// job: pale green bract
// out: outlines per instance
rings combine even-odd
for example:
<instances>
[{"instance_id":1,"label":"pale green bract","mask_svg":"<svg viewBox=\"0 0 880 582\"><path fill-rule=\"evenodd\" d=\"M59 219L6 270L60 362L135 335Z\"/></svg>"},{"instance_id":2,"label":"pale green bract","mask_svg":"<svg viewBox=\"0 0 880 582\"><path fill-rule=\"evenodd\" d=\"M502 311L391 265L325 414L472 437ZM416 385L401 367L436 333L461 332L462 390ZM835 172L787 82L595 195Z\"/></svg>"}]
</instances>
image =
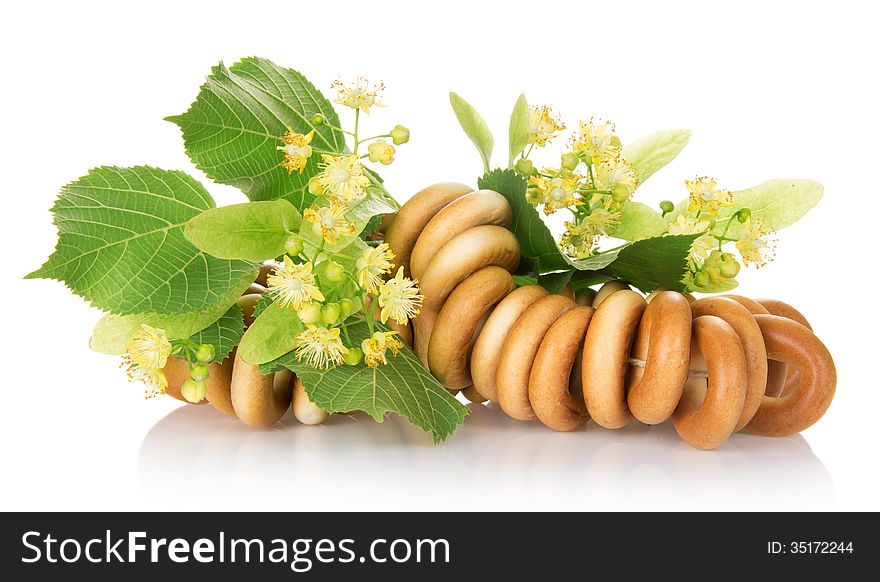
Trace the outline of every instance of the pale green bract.
<instances>
[{"instance_id":1,"label":"pale green bract","mask_svg":"<svg viewBox=\"0 0 880 582\"><path fill-rule=\"evenodd\" d=\"M182 226L194 216L214 206L212 198L198 182L184 173L142 166L128 168L101 167L63 188L52 209L59 234L58 246L44 265L26 278L49 278L63 281L75 293L89 301L97 308L120 315L155 312L172 315L205 310L217 305L230 290L253 280L254 264L243 261L228 261L206 255L185 239Z\"/></svg>"},{"instance_id":2,"label":"pale green bract","mask_svg":"<svg viewBox=\"0 0 880 582\"><path fill-rule=\"evenodd\" d=\"M241 339L239 350L241 357L247 362L254 364L262 364L276 359L293 350L295 345L295 335L305 328L293 308L282 307L278 304L270 301L268 297L264 295L259 304L255 321L247 330Z\"/></svg>"},{"instance_id":3,"label":"pale green bract","mask_svg":"<svg viewBox=\"0 0 880 582\"><path fill-rule=\"evenodd\" d=\"M98 321L92 333L89 346L95 352L112 355L124 354L135 332L144 324L163 330L170 339L185 339L211 325L224 315L242 294L257 275L259 269L254 267L252 274L231 290L214 306L204 311L177 315L170 315L158 313L150 313L123 315L108 314Z\"/></svg>"},{"instance_id":4,"label":"pale green bract","mask_svg":"<svg viewBox=\"0 0 880 582\"><path fill-rule=\"evenodd\" d=\"M214 361L220 362L226 358L241 339L244 330L243 311L237 304L233 304L221 318L199 332L192 335L190 339L195 345L204 344L209 344L215 347L215 354Z\"/></svg>"},{"instance_id":5,"label":"pale green bract","mask_svg":"<svg viewBox=\"0 0 880 582\"><path fill-rule=\"evenodd\" d=\"M485 173L489 173L491 155L494 145L494 139L486 121L470 104L454 92L450 92L449 97L452 108L464 132L476 147L482 159Z\"/></svg>"},{"instance_id":6,"label":"pale green bract","mask_svg":"<svg viewBox=\"0 0 880 582\"><path fill-rule=\"evenodd\" d=\"M251 202L207 210L193 218L185 225L184 232L187 239L203 251L218 258L262 261L280 256L285 253L285 244L290 233L298 230L302 217L294 205L286 200L281 199L272 201Z\"/></svg>"},{"instance_id":7,"label":"pale green bract","mask_svg":"<svg viewBox=\"0 0 880 582\"><path fill-rule=\"evenodd\" d=\"M389 364L370 369L363 362L355 366L342 365L329 371L316 370L301 362L291 353L260 367L262 372L266 373L285 367L295 372L301 379L305 390L313 403L330 413L343 413L359 410L364 411L378 422L382 422L386 413L391 412L405 416L411 423L431 433L435 443L445 440L463 422L467 412L466 407L457 400L429 373L410 349L405 347L396 355L388 354ZM358 346L370 336L368 325L362 320L347 326L353 343ZM386 327L376 323L376 330L388 331Z\"/></svg>"},{"instance_id":8,"label":"pale green bract","mask_svg":"<svg viewBox=\"0 0 880 582\"><path fill-rule=\"evenodd\" d=\"M528 101L523 93L516 102L510 118L509 131L509 167L512 168L514 164L514 158L521 153L525 149L529 142L530 128L530 113Z\"/></svg>"},{"instance_id":9,"label":"pale green bract","mask_svg":"<svg viewBox=\"0 0 880 582\"><path fill-rule=\"evenodd\" d=\"M331 103L303 76L296 71L280 67L268 60L250 57L228 68L221 63L214 68L187 113L166 118L181 127L187 153L195 165L216 181L237 187L253 201L285 198L301 210L309 205L315 197L308 192L307 181L318 172L319 155L315 154L310 158L303 172L288 173L279 167L283 155L276 148L289 128L303 135L317 129L311 144L313 148L333 152L344 152L344 135L325 124L315 129L311 118L316 114L323 115L329 123L339 128L339 119Z\"/></svg>"},{"instance_id":10,"label":"pale green bract","mask_svg":"<svg viewBox=\"0 0 880 582\"><path fill-rule=\"evenodd\" d=\"M625 240L634 241L661 235L667 231L667 223L659 213L643 203L634 201L626 201L620 205L620 224L611 232L611 236Z\"/></svg>"},{"instance_id":11,"label":"pale green bract","mask_svg":"<svg viewBox=\"0 0 880 582\"><path fill-rule=\"evenodd\" d=\"M621 155L634 166L640 182L646 181L649 177L672 161L682 151L689 141L691 134L690 130L684 129L673 129L654 132L629 144L623 148Z\"/></svg>"}]
</instances>

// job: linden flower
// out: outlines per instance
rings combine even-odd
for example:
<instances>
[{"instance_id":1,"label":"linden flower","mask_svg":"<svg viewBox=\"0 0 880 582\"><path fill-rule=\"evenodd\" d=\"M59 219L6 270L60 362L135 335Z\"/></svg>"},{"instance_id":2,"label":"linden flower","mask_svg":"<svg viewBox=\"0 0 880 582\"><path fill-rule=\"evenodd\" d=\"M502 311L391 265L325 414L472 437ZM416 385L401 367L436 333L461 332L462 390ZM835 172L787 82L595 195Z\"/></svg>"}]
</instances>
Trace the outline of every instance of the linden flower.
<instances>
[{"instance_id":1,"label":"linden flower","mask_svg":"<svg viewBox=\"0 0 880 582\"><path fill-rule=\"evenodd\" d=\"M314 232L320 235L330 246L335 246L342 236L354 236L357 232L357 225L346 220L345 215L347 207L341 204L334 203L327 207L320 207L313 205L303 211L303 219L313 223Z\"/></svg>"},{"instance_id":2,"label":"linden flower","mask_svg":"<svg viewBox=\"0 0 880 582\"><path fill-rule=\"evenodd\" d=\"M379 288L383 281L383 275L391 272L393 268L393 263L394 255L387 243L382 243L380 245L366 249L356 262L357 276L358 284L369 292L375 294L379 292Z\"/></svg>"},{"instance_id":3,"label":"linden flower","mask_svg":"<svg viewBox=\"0 0 880 582\"><path fill-rule=\"evenodd\" d=\"M409 319L413 318L419 314L421 305L424 297L419 294L420 290L416 282L403 276L403 267L399 267L396 276L381 284L379 288L378 302L381 309L380 317L383 324L390 318L395 320L399 325L406 325Z\"/></svg>"},{"instance_id":4,"label":"linden flower","mask_svg":"<svg viewBox=\"0 0 880 582\"><path fill-rule=\"evenodd\" d=\"M289 256L285 256L283 264L267 277L267 293L284 308L289 307L297 311L304 305L316 301L323 301L324 297L317 285L312 270L312 263L310 262L300 265L295 264Z\"/></svg>"},{"instance_id":5,"label":"linden flower","mask_svg":"<svg viewBox=\"0 0 880 582\"><path fill-rule=\"evenodd\" d=\"M361 197L365 189L370 183L369 178L364 174L362 164L356 155L341 155L335 156L322 153L323 169L317 179L323 193L344 202L351 202Z\"/></svg>"},{"instance_id":6,"label":"linden flower","mask_svg":"<svg viewBox=\"0 0 880 582\"><path fill-rule=\"evenodd\" d=\"M308 161L312 154L312 149L310 145L315 133L315 129L305 135L297 133L292 129L289 129L287 134L281 137L284 146L278 146L276 149L284 152L284 159L281 164L283 168L287 169L289 173L296 171L302 173Z\"/></svg>"},{"instance_id":7,"label":"linden flower","mask_svg":"<svg viewBox=\"0 0 880 582\"><path fill-rule=\"evenodd\" d=\"M548 141L554 138L556 133L565 129L565 125L557 118L552 115L552 109L548 106L536 106L531 108L529 122L529 135L528 140L530 144L534 144L540 147L544 147Z\"/></svg>"},{"instance_id":8,"label":"linden flower","mask_svg":"<svg viewBox=\"0 0 880 582\"><path fill-rule=\"evenodd\" d=\"M377 331L369 338L362 341L361 348L363 352L366 365L371 368L375 368L381 365L387 364L386 352L391 351L392 355L396 355L399 350L403 348L403 343L399 340L395 338L396 332L392 331L388 332Z\"/></svg>"},{"instance_id":9,"label":"linden flower","mask_svg":"<svg viewBox=\"0 0 880 582\"><path fill-rule=\"evenodd\" d=\"M759 267L772 260L774 253L774 249L772 243L768 237L773 233L764 227L762 221L747 219L742 226L742 232L735 246L739 251L746 266L752 263Z\"/></svg>"},{"instance_id":10,"label":"linden flower","mask_svg":"<svg viewBox=\"0 0 880 582\"><path fill-rule=\"evenodd\" d=\"M584 202L575 196L581 184L581 177L575 174L567 173L560 175L555 175L549 178L544 176L536 176L529 179L529 183L535 188L536 192L544 206L543 211L548 216L560 209L580 205Z\"/></svg>"},{"instance_id":11,"label":"linden flower","mask_svg":"<svg viewBox=\"0 0 880 582\"><path fill-rule=\"evenodd\" d=\"M702 213L706 213L709 217L714 218L717 214L718 210L723 207L729 207L733 205L734 199L732 192L718 188L716 179L705 177L699 177L694 180L687 180L685 182L690 194L690 199L688 210L692 212L698 210Z\"/></svg>"},{"instance_id":12,"label":"linden flower","mask_svg":"<svg viewBox=\"0 0 880 582\"><path fill-rule=\"evenodd\" d=\"M310 323L303 332L298 333L295 339L295 355L298 360L305 360L307 364L313 368L325 370L342 364L347 351L340 338L340 329L319 327Z\"/></svg>"},{"instance_id":13,"label":"linden flower","mask_svg":"<svg viewBox=\"0 0 880 582\"><path fill-rule=\"evenodd\" d=\"M331 85L331 89L337 92L337 97L334 102L368 114L373 106L380 107L385 106L378 99L378 95L384 88L384 83L380 82L377 86L371 88L367 79L363 77L358 77L355 82L354 86L347 86L338 80Z\"/></svg>"},{"instance_id":14,"label":"linden flower","mask_svg":"<svg viewBox=\"0 0 880 582\"><path fill-rule=\"evenodd\" d=\"M601 190L610 192L615 202L623 202L629 198L638 186L638 178L634 167L627 161L621 158L601 162L595 169L595 188Z\"/></svg>"},{"instance_id":15,"label":"linden flower","mask_svg":"<svg viewBox=\"0 0 880 582\"><path fill-rule=\"evenodd\" d=\"M127 354L122 357L122 363L120 367L126 368L126 373L130 381L145 384L145 398L149 399L155 396L165 394L168 384L167 379L162 369L145 367L140 366L133 361L131 355Z\"/></svg>"},{"instance_id":16,"label":"linden flower","mask_svg":"<svg viewBox=\"0 0 880 582\"><path fill-rule=\"evenodd\" d=\"M593 249L595 245L596 234L590 225L577 225L571 222L566 222L565 225L566 230L561 237L560 241L560 245L563 251L569 256L575 259L584 259L593 255Z\"/></svg>"},{"instance_id":17,"label":"linden flower","mask_svg":"<svg viewBox=\"0 0 880 582\"><path fill-rule=\"evenodd\" d=\"M675 221L669 224L667 230L670 235L686 235L703 233L707 231L710 225L708 221L700 221L680 214ZM700 259L705 259L714 246L712 236L705 235L698 238L692 243L691 252L694 257Z\"/></svg>"},{"instance_id":18,"label":"linden flower","mask_svg":"<svg viewBox=\"0 0 880 582\"><path fill-rule=\"evenodd\" d=\"M164 367L171 352L172 347L164 331L145 324L142 324L131 340L127 348L127 352L134 364L141 368L152 369L160 369Z\"/></svg>"},{"instance_id":19,"label":"linden flower","mask_svg":"<svg viewBox=\"0 0 880 582\"><path fill-rule=\"evenodd\" d=\"M368 147L368 157L371 162L379 162L385 165L392 164L395 152L395 148L384 140L380 139L371 143Z\"/></svg>"},{"instance_id":20,"label":"linden flower","mask_svg":"<svg viewBox=\"0 0 880 582\"><path fill-rule=\"evenodd\" d=\"M593 164L599 164L604 161L617 158L620 152L621 141L615 134L616 127L612 122L591 119L588 123L580 122L579 134L572 140L572 147L575 151L585 153L589 155Z\"/></svg>"},{"instance_id":21,"label":"linden flower","mask_svg":"<svg viewBox=\"0 0 880 582\"><path fill-rule=\"evenodd\" d=\"M583 219L582 226L591 228L595 234L603 234L608 235L613 227L619 224L621 215L620 212L614 212L605 208L595 208Z\"/></svg>"}]
</instances>

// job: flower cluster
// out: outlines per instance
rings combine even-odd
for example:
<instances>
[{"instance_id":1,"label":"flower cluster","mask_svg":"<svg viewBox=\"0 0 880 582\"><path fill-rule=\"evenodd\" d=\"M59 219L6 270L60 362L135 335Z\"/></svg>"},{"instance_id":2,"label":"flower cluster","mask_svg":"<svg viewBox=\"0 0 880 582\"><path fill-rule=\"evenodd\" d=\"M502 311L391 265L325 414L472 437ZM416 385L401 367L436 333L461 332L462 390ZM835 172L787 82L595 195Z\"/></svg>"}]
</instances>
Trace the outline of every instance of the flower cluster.
<instances>
[{"instance_id":1,"label":"flower cluster","mask_svg":"<svg viewBox=\"0 0 880 582\"><path fill-rule=\"evenodd\" d=\"M215 347L210 344L194 344L187 340L170 342L164 330L142 324L134 334L127 347L127 352L123 357L122 367L125 367L130 381L143 383L146 387L145 397L149 398L166 393L168 382L164 372L169 357L173 354L185 357L189 365L190 376L180 387L181 394L186 400L196 403L202 401L207 393L207 383L209 372L208 364L215 358Z\"/></svg>"},{"instance_id":2,"label":"flower cluster","mask_svg":"<svg viewBox=\"0 0 880 582\"><path fill-rule=\"evenodd\" d=\"M529 146L522 153L516 165L517 170L528 177L527 200L535 207L541 207L546 216L561 210L569 210L573 219L565 222L565 231L558 242L564 253L575 259L584 259L595 254L600 238L611 235L620 221L620 205L631 197L639 184L635 169L621 154L621 144L613 123L595 119L580 122L577 130L570 139L568 149L562 156L558 167L535 169L529 157L534 147L543 147L566 127L546 105L531 108Z\"/></svg>"},{"instance_id":3,"label":"flower cluster","mask_svg":"<svg viewBox=\"0 0 880 582\"><path fill-rule=\"evenodd\" d=\"M749 208L731 209L736 206L736 197L734 193L719 187L716 179L704 177L684 181L689 193L686 209L682 209L673 220L669 221L667 231L670 235L690 235L703 234L693 242L683 282L692 290L709 292L729 289L735 286L734 280L741 268L740 262L733 253L724 251L724 246L733 243L744 265L761 267L773 258L774 246L772 239L773 232L765 228L761 219L752 219ZM671 202L665 201L660 205L665 214L676 210ZM728 237L734 224L739 235ZM719 214L726 208L728 215L719 218Z\"/></svg>"},{"instance_id":4,"label":"flower cluster","mask_svg":"<svg viewBox=\"0 0 880 582\"><path fill-rule=\"evenodd\" d=\"M344 260L336 254L336 249L350 244L365 226L351 211L368 197L387 193L371 171L364 164L364 160L388 166L395 160L396 146L409 142L409 129L399 124L386 133L364 139L360 137L361 114L369 114L373 108L385 106L381 101L382 84L375 86L359 77L350 87L337 80L331 88L336 94L334 102L354 110L353 132L334 126L321 114L312 118L314 128L309 134L299 134L291 130L283 138L281 166L289 171L303 172L312 155L319 154L318 171L308 182L308 191L316 201L302 212L304 221L312 224L309 230L290 234L283 261L267 279L267 294L282 308L295 310L304 328L296 333L294 356L312 367L325 370L346 363L354 365L362 360L371 368L387 363L387 353L396 354L403 346L393 331L374 330L373 319L404 325L419 313L422 300L417 283L404 275L402 266L392 277L394 255L386 243L368 243L357 258L346 255ZM319 151L311 146L313 135L323 127L349 137L351 141L350 152ZM372 335L356 346L350 338L347 322L362 316Z\"/></svg>"}]
</instances>

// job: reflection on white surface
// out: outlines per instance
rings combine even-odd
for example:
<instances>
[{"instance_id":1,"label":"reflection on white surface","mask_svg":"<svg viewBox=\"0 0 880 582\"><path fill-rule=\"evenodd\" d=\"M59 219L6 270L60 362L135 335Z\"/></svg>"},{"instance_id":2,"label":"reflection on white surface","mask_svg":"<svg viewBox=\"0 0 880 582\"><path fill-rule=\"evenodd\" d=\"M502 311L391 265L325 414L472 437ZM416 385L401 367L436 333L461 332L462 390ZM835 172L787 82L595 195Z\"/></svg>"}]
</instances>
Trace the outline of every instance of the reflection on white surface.
<instances>
[{"instance_id":1,"label":"reflection on white surface","mask_svg":"<svg viewBox=\"0 0 880 582\"><path fill-rule=\"evenodd\" d=\"M834 490L830 475L802 437L770 438L739 434L713 452L697 451L681 441L669 425L654 427L634 424L619 431L604 430L591 423L575 433L557 433L535 422L513 422L496 407L472 406L466 424L445 445L433 446L429 437L397 416L390 416L380 425L363 415L331 417L325 425L313 427L299 425L290 417L272 430L254 431L206 406L182 406L159 421L145 437L139 456L139 480L143 491L163 491L172 486L194 492L206 502L220 504L231 495L251 497L253 509L560 509L761 509L828 508L832 505Z\"/></svg>"}]
</instances>

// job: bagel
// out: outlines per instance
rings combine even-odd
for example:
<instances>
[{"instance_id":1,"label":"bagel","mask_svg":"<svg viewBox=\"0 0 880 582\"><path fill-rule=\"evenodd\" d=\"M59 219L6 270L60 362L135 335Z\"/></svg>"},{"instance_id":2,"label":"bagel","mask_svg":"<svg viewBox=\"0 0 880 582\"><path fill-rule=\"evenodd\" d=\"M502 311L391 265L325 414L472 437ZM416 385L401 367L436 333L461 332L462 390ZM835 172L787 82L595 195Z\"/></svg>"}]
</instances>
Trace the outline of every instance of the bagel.
<instances>
[{"instance_id":1,"label":"bagel","mask_svg":"<svg viewBox=\"0 0 880 582\"><path fill-rule=\"evenodd\" d=\"M582 398L576 398L570 390L572 370L578 355L582 348L587 329L594 312L591 307L578 306L562 314L550 327L542 340L531 369L528 386L528 397L535 414L544 425L559 431L572 431L584 425L589 418Z\"/></svg>"},{"instance_id":2,"label":"bagel","mask_svg":"<svg viewBox=\"0 0 880 582\"><path fill-rule=\"evenodd\" d=\"M428 223L441 209L454 200L473 191L471 187L458 183L445 182L432 185L418 192L399 209L395 218L385 233L385 241L390 247L395 256L395 264L404 267L405 272L410 272L410 256L413 248L421 232Z\"/></svg>"},{"instance_id":3,"label":"bagel","mask_svg":"<svg viewBox=\"0 0 880 582\"><path fill-rule=\"evenodd\" d=\"M631 367L627 387L627 406L635 418L641 422L652 425L665 421L672 415L680 399L688 375L690 359L692 316L690 305L683 295L675 292L661 291L648 299L648 304L641 319L632 351L632 357L645 362L643 367Z\"/></svg>"},{"instance_id":4,"label":"bagel","mask_svg":"<svg viewBox=\"0 0 880 582\"><path fill-rule=\"evenodd\" d=\"M498 303L487 319L474 345L471 355L471 376L475 390L488 400L497 400L496 377L503 346L511 329L526 309L541 298L545 297L549 294L543 287L536 285L527 285L514 290Z\"/></svg>"},{"instance_id":5,"label":"bagel","mask_svg":"<svg viewBox=\"0 0 880 582\"><path fill-rule=\"evenodd\" d=\"M631 290L630 286L621 281L613 280L603 284L595 295L592 302L592 307L597 309L605 299L615 292L623 290Z\"/></svg>"},{"instance_id":6,"label":"bagel","mask_svg":"<svg viewBox=\"0 0 880 582\"><path fill-rule=\"evenodd\" d=\"M421 291L424 298L423 305L428 309L439 312L448 296L456 286L470 274L485 266L497 266L512 272L520 261L520 248L515 236L505 228L493 225L484 225L472 228L454 237L436 253L420 281Z\"/></svg>"},{"instance_id":7,"label":"bagel","mask_svg":"<svg viewBox=\"0 0 880 582\"><path fill-rule=\"evenodd\" d=\"M277 374L260 374L259 367L244 361L236 350L231 379L231 400L234 411L241 421L254 428L266 428L271 426L283 416L291 402L290 374L284 374L284 370Z\"/></svg>"},{"instance_id":8,"label":"bagel","mask_svg":"<svg viewBox=\"0 0 880 582\"><path fill-rule=\"evenodd\" d=\"M808 330L813 331L812 327L804 315L794 307L782 301L773 299L757 299L756 302L766 309L769 314L783 317L797 322L807 328Z\"/></svg>"},{"instance_id":9,"label":"bagel","mask_svg":"<svg viewBox=\"0 0 880 582\"><path fill-rule=\"evenodd\" d=\"M472 340L476 335L478 324L494 305L516 288L511 275L500 267L490 266L477 270L455 288L449 296L435 321L427 354L429 371L449 390L460 390L472 384L468 358L468 350Z\"/></svg>"},{"instance_id":10,"label":"bagel","mask_svg":"<svg viewBox=\"0 0 880 582\"><path fill-rule=\"evenodd\" d=\"M311 401L303 387L300 376L294 376L291 408L295 418L305 425L317 425L323 423L329 415L328 413L313 403ZM284 371L276 372L276 375Z\"/></svg>"},{"instance_id":11,"label":"bagel","mask_svg":"<svg viewBox=\"0 0 880 582\"><path fill-rule=\"evenodd\" d=\"M467 194L450 202L431 219L419 235L412 250L409 261L411 277L420 279L437 251L454 237L473 227L483 225L494 225L508 227L512 220L512 211L508 202L501 194L490 190L479 190Z\"/></svg>"},{"instance_id":12,"label":"bagel","mask_svg":"<svg viewBox=\"0 0 880 582\"><path fill-rule=\"evenodd\" d=\"M719 317L705 315L693 319L691 368L697 370L705 369L707 378L690 378L686 384L680 402L673 415L673 424L680 437L694 447L706 450L715 448L727 440L734 431L741 416L746 397L747 373L746 357L738 334L732 326Z\"/></svg>"},{"instance_id":13,"label":"bagel","mask_svg":"<svg viewBox=\"0 0 880 582\"><path fill-rule=\"evenodd\" d=\"M585 401L589 415L599 425L608 428L619 428L627 424L632 417L626 402L625 381L630 349L637 327L647 304L641 295L631 290L619 290L606 295L593 317L586 335L583 351L582 378Z\"/></svg>"},{"instance_id":14,"label":"bagel","mask_svg":"<svg viewBox=\"0 0 880 582\"><path fill-rule=\"evenodd\" d=\"M575 307L574 301L561 295L549 295L531 303L511 329L504 343L496 375L496 385L498 402L505 413L518 420L530 420L536 416L529 402L529 388L530 374L535 358L546 333L555 321L564 313Z\"/></svg>"},{"instance_id":15,"label":"bagel","mask_svg":"<svg viewBox=\"0 0 880 582\"><path fill-rule=\"evenodd\" d=\"M429 367L428 360L428 350L433 330L438 313L422 306L418 315L412 320L413 334L413 346L417 356L426 369Z\"/></svg>"}]
</instances>

